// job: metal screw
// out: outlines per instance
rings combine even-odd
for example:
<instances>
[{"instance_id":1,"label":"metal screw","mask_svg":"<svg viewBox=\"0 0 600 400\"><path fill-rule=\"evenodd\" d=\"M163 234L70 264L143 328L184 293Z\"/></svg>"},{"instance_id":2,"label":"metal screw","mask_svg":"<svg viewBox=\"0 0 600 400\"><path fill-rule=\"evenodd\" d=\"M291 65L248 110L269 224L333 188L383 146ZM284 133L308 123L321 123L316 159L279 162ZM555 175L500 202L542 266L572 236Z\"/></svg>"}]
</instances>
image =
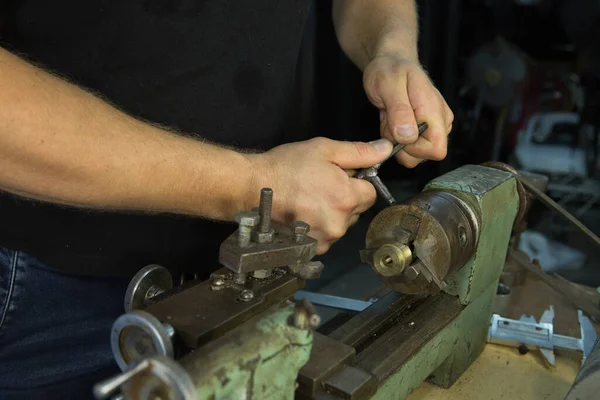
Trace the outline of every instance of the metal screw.
<instances>
[{"instance_id":1,"label":"metal screw","mask_svg":"<svg viewBox=\"0 0 600 400\"><path fill-rule=\"evenodd\" d=\"M294 222L294 229L295 241L297 242L301 242L305 240L306 239L306 235L309 231L310 229L310 225L305 222L301 221L298 221Z\"/></svg>"},{"instance_id":2,"label":"metal screw","mask_svg":"<svg viewBox=\"0 0 600 400\"><path fill-rule=\"evenodd\" d=\"M271 216L273 196L273 190L270 188L263 188L261 191L259 213L260 219L259 232L264 233L269 232L270 228Z\"/></svg>"},{"instance_id":3,"label":"metal screw","mask_svg":"<svg viewBox=\"0 0 600 400\"><path fill-rule=\"evenodd\" d=\"M459 226L458 232L459 238L459 242L462 247L464 247L467 243L467 237L465 228L463 226Z\"/></svg>"},{"instance_id":4,"label":"metal screw","mask_svg":"<svg viewBox=\"0 0 600 400\"><path fill-rule=\"evenodd\" d=\"M165 330L170 338L173 339L176 333L176 332L173 326L167 323L163 323L163 328L164 326Z\"/></svg>"},{"instance_id":5,"label":"metal screw","mask_svg":"<svg viewBox=\"0 0 600 400\"><path fill-rule=\"evenodd\" d=\"M249 290L244 290L240 293L239 300L244 301L249 301L253 299L254 298L254 294L253 291Z\"/></svg>"},{"instance_id":6,"label":"metal screw","mask_svg":"<svg viewBox=\"0 0 600 400\"><path fill-rule=\"evenodd\" d=\"M249 211L243 211L236 214L235 219L239 224L238 231L238 246L243 248L249 246L253 227L257 225L259 222L260 217L257 213Z\"/></svg>"},{"instance_id":7,"label":"metal screw","mask_svg":"<svg viewBox=\"0 0 600 400\"><path fill-rule=\"evenodd\" d=\"M309 319L309 323L312 328L315 329L320 325L321 321L321 317L317 314L312 314Z\"/></svg>"},{"instance_id":8,"label":"metal screw","mask_svg":"<svg viewBox=\"0 0 600 400\"><path fill-rule=\"evenodd\" d=\"M210 289L211 287L211 290L215 291L223 289L225 286L225 281L223 278L219 277L216 277L212 279Z\"/></svg>"},{"instance_id":9,"label":"metal screw","mask_svg":"<svg viewBox=\"0 0 600 400\"><path fill-rule=\"evenodd\" d=\"M529 351L528 347L524 344L520 344L518 347L519 354L524 355L528 353Z\"/></svg>"}]
</instances>

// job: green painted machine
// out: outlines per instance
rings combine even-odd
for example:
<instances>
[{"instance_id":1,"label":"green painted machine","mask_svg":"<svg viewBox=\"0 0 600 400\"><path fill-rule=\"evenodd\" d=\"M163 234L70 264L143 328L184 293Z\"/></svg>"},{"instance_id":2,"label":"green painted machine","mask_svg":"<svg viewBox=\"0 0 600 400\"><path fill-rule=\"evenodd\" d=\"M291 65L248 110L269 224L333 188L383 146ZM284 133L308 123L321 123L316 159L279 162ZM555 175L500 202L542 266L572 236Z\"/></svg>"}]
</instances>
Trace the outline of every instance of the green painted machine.
<instances>
[{"instance_id":1,"label":"green painted machine","mask_svg":"<svg viewBox=\"0 0 600 400\"><path fill-rule=\"evenodd\" d=\"M166 269L155 265L146 267L133 279L125 301L127 312L114 323L111 341L114 355L124 373L97 385L95 391L96 398L108 398L118 393L126 399L236 399L257 400L280 399L404 399L423 381L428 380L444 387L451 386L481 352L486 342L492 305L505 259L512 229L521 203L516 180L511 173L483 166L465 166L431 181L422 193L403 203L384 209L371 223L361 255L391 290L367 308L324 334L318 331L319 317L310 303L304 300L295 304L290 301L294 293L303 287L305 280L318 277L323 265L310 260L315 256L316 241L308 236L309 226L299 220L292 227L278 226L270 221L272 191L264 188L259 209L238 214L239 230L221 245L221 263L225 266L205 282L190 281L174 288Z\"/></svg>"}]
</instances>

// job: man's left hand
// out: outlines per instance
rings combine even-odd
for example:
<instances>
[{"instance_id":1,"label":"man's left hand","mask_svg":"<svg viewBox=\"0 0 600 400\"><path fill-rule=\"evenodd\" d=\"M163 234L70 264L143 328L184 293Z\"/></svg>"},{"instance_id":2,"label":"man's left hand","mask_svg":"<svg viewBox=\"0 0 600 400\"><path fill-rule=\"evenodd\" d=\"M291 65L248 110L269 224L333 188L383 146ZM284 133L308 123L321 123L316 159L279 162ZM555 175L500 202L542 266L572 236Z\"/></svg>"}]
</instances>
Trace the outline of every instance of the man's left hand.
<instances>
[{"instance_id":1,"label":"man's left hand","mask_svg":"<svg viewBox=\"0 0 600 400\"><path fill-rule=\"evenodd\" d=\"M413 168L424 160L443 160L447 153L447 137L451 130L454 116L441 94L436 88L418 62L398 57L387 55L374 57L364 70L363 81L365 91L369 99L380 111L380 126L381 136L400 144L408 144L405 148L396 155L398 162L409 168ZM417 123L427 122L428 128L419 138Z\"/></svg>"}]
</instances>

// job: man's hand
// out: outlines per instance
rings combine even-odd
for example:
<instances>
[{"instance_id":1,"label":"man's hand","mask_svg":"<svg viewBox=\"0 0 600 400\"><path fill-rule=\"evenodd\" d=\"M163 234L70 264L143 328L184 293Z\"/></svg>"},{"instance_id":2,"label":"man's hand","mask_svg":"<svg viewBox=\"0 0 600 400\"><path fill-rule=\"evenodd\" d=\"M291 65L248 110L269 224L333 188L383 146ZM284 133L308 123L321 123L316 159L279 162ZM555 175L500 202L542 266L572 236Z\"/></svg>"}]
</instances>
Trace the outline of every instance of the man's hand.
<instances>
[{"instance_id":1,"label":"man's hand","mask_svg":"<svg viewBox=\"0 0 600 400\"><path fill-rule=\"evenodd\" d=\"M416 62L391 55L383 55L374 57L364 70L363 80L365 91L369 99L380 111L380 123L381 136L389 139L396 143L408 145L396 155L397 161L409 168L413 168L424 160L442 160L447 154L447 135L451 132L454 115L440 93L435 87L421 66ZM419 138L417 123L428 122L428 129Z\"/></svg>"},{"instance_id":2,"label":"man's hand","mask_svg":"<svg viewBox=\"0 0 600 400\"><path fill-rule=\"evenodd\" d=\"M358 220L360 214L372 206L377 196L372 184L366 181L350 177L349 170L369 167L385 159L391 153L392 145L388 140L382 139L372 143L340 142L322 138L316 138L308 141L283 145L257 156L257 186L268 186L274 189L273 218L281 222L290 222L294 220L303 220L311 225L310 235L319 241L317 252L321 254L325 253L333 243L344 235L348 228Z\"/></svg>"}]
</instances>

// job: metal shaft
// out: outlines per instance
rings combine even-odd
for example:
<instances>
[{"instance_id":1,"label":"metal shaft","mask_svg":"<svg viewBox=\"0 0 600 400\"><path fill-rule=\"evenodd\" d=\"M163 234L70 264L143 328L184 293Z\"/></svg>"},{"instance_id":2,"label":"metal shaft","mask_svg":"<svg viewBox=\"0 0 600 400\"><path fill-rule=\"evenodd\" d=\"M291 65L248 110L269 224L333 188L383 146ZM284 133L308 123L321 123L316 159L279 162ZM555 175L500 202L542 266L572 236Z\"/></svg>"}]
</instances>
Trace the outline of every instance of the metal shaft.
<instances>
[{"instance_id":1,"label":"metal shaft","mask_svg":"<svg viewBox=\"0 0 600 400\"><path fill-rule=\"evenodd\" d=\"M405 144L399 144L395 145L390 155L386 160L393 157L400 151L408 145ZM429 125L425 122L418 125L418 134L419 136L423 134L427 129Z\"/></svg>"},{"instance_id":2,"label":"metal shaft","mask_svg":"<svg viewBox=\"0 0 600 400\"><path fill-rule=\"evenodd\" d=\"M556 212L574 227L584 234L589 240L597 246L600 247L600 238L596 235L588 228L561 206L535 186L532 182L522 176L517 175L517 177L524 187L544 204L548 207Z\"/></svg>"},{"instance_id":3,"label":"metal shaft","mask_svg":"<svg viewBox=\"0 0 600 400\"><path fill-rule=\"evenodd\" d=\"M364 179L370 182L375 188L379 196L382 197L387 204L392 205L396 204L396 201L389 190L377 175L379 169L383 163L393 157L407 145L404 144L396 144L388 157L381 162L371 167L358 170L354 178L360 179ZM419 136L427 130L428 126L429 125L425 122L418 125L418 134Z\"/></svg>"},{"instance_id":4,"label":"metal shaft","mask_svg":"<svg viewBox=\"0 0 600 400\"><path fill-rule=\"evenodd\" d=\"M270 231L271 216L273 196L273 190L270 188L263 188L261 191L259 211L260 218L259 227L259 232L266 233Z\"/></svg>"},{"instance_id":5,"label":"metal shaft","mask_svg":"<svg viewBox=\"0 0 600 400\"><path fill-rule=\"evenodd\" d=\"M387 204L392 205L397 204L395 199L387 187L382 181L379 176L374 176L367 179L375 188L378 194Z\"/></svg>"},{"instance_id":6,"label":"metal shaft","mask_svg":"<svg viewBox=\"0 0 600 400\"><path fill-rule=\"evenodd\" d=\"M125 372L114 377L108 379L95 385L93 389L94 396L98 399L106 399L118 390L122 385L128 381L134 376L150 367L150 363L146 360L142 360L140 363L133 368Z\"/></svg>"}]
</instances>

